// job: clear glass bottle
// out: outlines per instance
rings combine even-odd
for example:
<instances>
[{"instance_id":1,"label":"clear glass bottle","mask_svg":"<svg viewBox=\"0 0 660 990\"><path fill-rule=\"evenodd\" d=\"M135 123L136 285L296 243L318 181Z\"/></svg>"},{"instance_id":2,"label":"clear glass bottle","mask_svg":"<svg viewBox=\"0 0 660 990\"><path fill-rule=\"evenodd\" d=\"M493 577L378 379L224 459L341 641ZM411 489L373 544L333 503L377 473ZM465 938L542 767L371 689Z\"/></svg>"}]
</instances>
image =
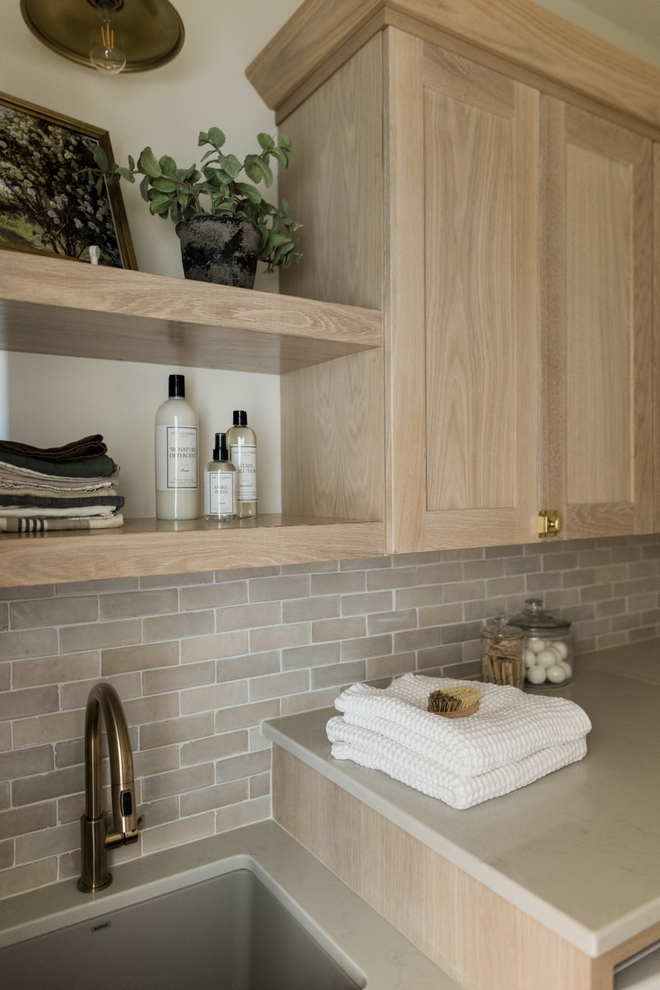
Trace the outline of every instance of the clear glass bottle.
<instances>
[{"instance_id":1,"label":"clear glass bottle","mask_svg":"<svg viewBox=\"0 0 660 990\"><path fill-rule=\"evenodd\" d=\"M159 407L156 414L156 515L159 520L188 520L197 518L199 514L199 503L197 456L198 422L196 411L185 398L185 375L170 375L168 383L168 400Z\"/></svg>"},{"instance_id":2,"label":"clear glass bottle","mask_svg":"<svg viewBox=\"0 0 660 990\"><path fill-rule=\"evenodd\" d=\"M248 426L247 413L242 410L234 410L233 415L233 426L227 431L226 438L230 458L239 471L237 506L238 519L257 517L257 442L255 432Z\"/></svg>"},{"instance_id":3,"label":"clear glass bottle","mask_svg":"<svg viewBox=\"0 0 660 990\"><path fill-rule=\"evenodd\" d=\"M524 681L523 648L522 644L524 632L510 624L506 615L500 615L487 622L481 631L482 643L482 673L484 682L522 688Z\"/></svg>"},{"instance_id":4,"label":"clear glass bottle","mask_svg":"<svg viewBox=\"0 0 660 990\"><path fill-rule=\"evenodd\" d=\"M238 469L229 459L226 443L226 434L216 432L213 459L206 465L204 473L204 513L207 520L225 521L237 518Z\"/></svg>"},{"instance_id":5,"label":"clear glass bottle","mask_svg":"<svg viewBox=\"0 0 660 990\"><path fill-rule=\"evenodd\" d=\"M526 684L536 687L552 688L562 686L572 679L574 667L573 640L570 621L557 619L544 610L542 600L532 598L526 600L525 607L521 613L510 618L510 622L524 631L523 652Z\"/></svg>"}]
</instances>

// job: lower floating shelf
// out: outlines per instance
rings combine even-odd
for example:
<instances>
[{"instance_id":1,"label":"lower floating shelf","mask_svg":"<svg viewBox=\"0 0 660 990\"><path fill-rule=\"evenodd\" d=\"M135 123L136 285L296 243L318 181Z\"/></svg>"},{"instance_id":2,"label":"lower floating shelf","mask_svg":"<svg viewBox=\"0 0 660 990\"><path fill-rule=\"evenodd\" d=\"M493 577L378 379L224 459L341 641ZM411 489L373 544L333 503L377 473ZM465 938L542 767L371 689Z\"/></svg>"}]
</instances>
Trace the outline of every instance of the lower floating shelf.
<instances>
[{"instance_id":1,"label":"lower floating shelf","mask_svg":"<svg viewBox=\"0 0 660 990\"><path fill-rule=\"evenodd\" d=\"M384 524L378 521L366 522L337 519L296 517L276 514L226 523L207 523L204 519L176 522L141 519L127 520L123 528L109 530L87 531L61 531L39 534L0 534L0 587L21 586L113 578L220 570L378 556L384 554Z\"/></svg>"}]
</instances>

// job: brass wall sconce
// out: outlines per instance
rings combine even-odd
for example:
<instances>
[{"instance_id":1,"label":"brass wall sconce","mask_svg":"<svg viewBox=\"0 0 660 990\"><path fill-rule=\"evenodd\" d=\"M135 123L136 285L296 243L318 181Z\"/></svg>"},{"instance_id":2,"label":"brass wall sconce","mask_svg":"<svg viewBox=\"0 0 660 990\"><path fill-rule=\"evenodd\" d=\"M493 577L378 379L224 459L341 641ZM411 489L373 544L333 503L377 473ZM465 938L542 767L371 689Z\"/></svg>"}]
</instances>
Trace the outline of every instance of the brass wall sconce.
<instances>
[{"instance_id":1,"label":"brass wall sconce","mask_svg":"<svg viewBox=\"0 0 660 990\"><path fill-rule=\"evenodd\" d=\"M185 36L184 25L178 13L168 0L21 0L21 12L26 23L34 35L44 44L58 54L82 65L96 68L104 74L114 75L120 72L138 72L156 68L172 60L182 48Z\"/></svg>"}]
</instances>

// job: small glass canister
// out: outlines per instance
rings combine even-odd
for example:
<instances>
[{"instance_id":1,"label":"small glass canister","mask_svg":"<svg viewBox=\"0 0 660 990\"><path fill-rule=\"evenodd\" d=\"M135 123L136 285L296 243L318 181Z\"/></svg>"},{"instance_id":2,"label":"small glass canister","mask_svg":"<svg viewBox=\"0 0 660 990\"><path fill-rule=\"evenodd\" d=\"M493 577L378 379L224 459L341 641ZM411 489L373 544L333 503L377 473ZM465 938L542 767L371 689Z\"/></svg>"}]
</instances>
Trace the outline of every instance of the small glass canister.
<instances>
[{"instance_id":1,"label":"small glass canister","mask_svg":"<svg viewBox=\"0 0 660 990\"><path fill-rule=\"evenodd\" d=\"M573 641L570 622L556 618L545 611L541 599L527 599L523 611L509 620L514 626L524 630L523 655L525 670L525 682L530 685L550 688L563 686L572 679L574 666Z\"/></svg>"},{"instance_id":2,"label":"small glass canister","mask_svg":"<svg viewBox=\"0 0 660 990\"><path fill-rule=\"evenodd\" d=\"M507 616L501 615L486 623L481 631L482 641L482 668L483 680L488 683L522 688L524 680L523 645L524 632L509 623Z\"/></svg>"}]
</instances>

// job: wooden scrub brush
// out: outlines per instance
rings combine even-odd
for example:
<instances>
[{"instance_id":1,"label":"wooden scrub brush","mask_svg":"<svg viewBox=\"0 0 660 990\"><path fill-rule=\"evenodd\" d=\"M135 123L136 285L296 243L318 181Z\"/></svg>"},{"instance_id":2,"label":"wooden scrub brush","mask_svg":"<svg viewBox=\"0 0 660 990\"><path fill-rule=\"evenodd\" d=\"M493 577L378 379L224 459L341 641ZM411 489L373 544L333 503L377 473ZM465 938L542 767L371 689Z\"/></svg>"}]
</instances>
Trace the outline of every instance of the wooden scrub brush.
<instances>
[{"instance_id":1,"label":"wooden scrub brush","mask_svg":"<svg viewBox=\"0 0 660 990\"><path fill-rule=\"evenodd\" d=\"M472 715L478 710L481 693L479 689L468 686L457 686L447 689L441 689L431 692L428 698L427 711L449 718L459 718Z\"/></svg>"}]
</instances>

